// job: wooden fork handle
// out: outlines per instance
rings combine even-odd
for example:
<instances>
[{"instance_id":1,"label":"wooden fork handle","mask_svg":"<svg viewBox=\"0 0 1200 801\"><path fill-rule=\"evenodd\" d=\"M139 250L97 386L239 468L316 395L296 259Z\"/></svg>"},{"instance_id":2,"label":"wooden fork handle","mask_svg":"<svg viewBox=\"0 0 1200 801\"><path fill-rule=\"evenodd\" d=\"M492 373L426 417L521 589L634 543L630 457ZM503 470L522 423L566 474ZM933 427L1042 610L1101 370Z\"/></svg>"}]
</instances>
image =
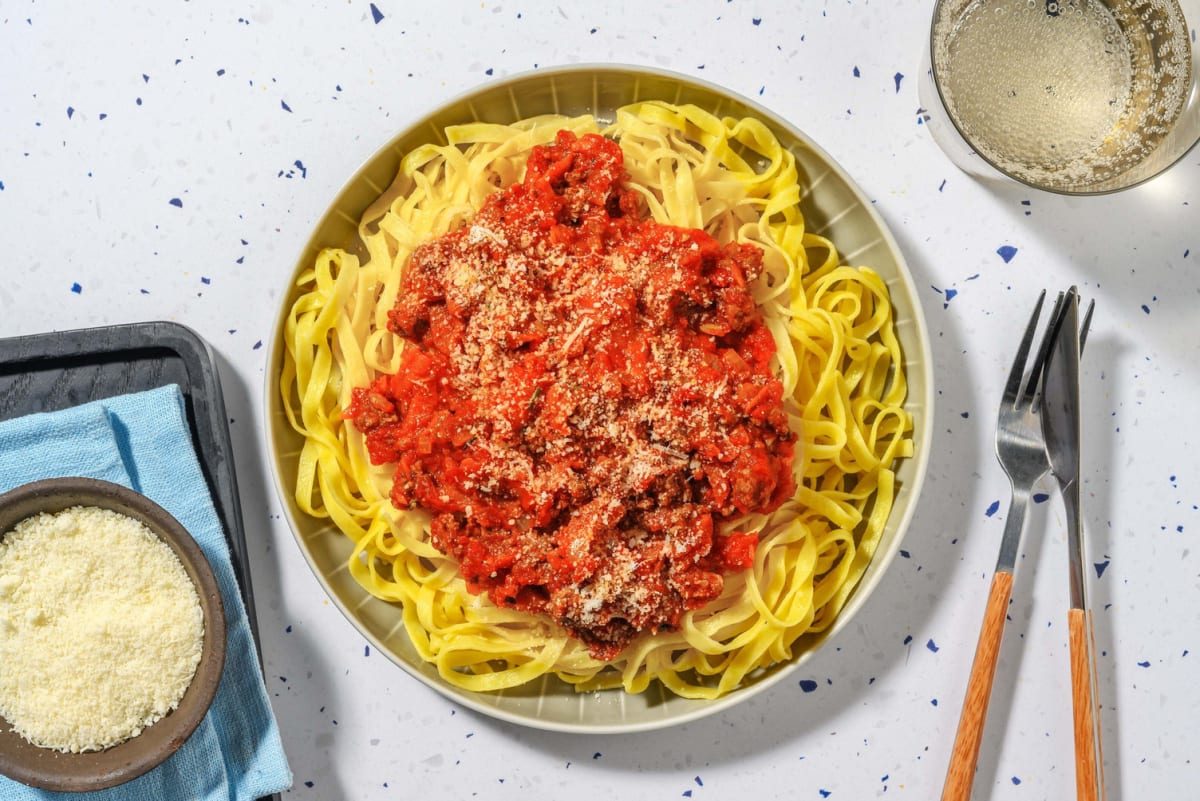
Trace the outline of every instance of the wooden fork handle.
<instances>
[{"instance_id":1,"label":"wooden fork handle","mask_svg":"<svg viewBox=\"0 0 1200 801\"><path fill-rule=\"evenodd\" d=\"M1096 693L1096 669L1093 622L1090 610L1071 608L1068 614L1070 662L1071 668L1077 797L1078 801L1103 801L1105 795L1098 701Z\"/></svg>"},{"instance_id":2,"label":"wooden fork handle","mask_svg":"<svg viewBox=\"0 0 1200 801\"><path fill-rule=\"evenodd\" d=\"M1009 603L1013 584L1013 573L997 570L993 578L970 674L941 801L967 801L970 797Z\"/></svg>"}]
</instances>

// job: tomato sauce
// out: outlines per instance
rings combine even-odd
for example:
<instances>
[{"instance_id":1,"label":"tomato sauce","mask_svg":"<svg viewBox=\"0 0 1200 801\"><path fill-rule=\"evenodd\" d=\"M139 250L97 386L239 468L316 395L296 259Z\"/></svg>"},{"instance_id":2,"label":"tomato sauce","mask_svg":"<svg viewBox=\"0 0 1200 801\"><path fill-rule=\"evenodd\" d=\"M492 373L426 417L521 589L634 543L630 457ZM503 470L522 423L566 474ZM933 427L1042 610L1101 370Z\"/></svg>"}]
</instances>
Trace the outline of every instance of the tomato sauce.
<instances>
[{"instance_id":1,"label":"tomato sauce","mask_svg":"<svg viewBox=\"0 0 1200 801\"><path fill-rule=\"evenodd\" d=\"M761 270L761 251L752 245L720 244L706 233L645 220L636 193L627 188L621 148L602 136L564 133L531 153L524 180L492 195L469 224L423 245L413 254L388 326L407 340L397 372L356 390L346 415L364 435L373 463L395 463L392 503L430 512L432 545L457 559L468 586L499 605L549 615L602 659L613 659L638 634L676 629L683 612L703 606L721 594L726 573L751 567L757 542L754 533L726 532L724 524L747 513L772 511L795 492L791 469L795 439L782 408L782 385L767 366L776 349L748 287Z\"/></svg>"}]
</instances>

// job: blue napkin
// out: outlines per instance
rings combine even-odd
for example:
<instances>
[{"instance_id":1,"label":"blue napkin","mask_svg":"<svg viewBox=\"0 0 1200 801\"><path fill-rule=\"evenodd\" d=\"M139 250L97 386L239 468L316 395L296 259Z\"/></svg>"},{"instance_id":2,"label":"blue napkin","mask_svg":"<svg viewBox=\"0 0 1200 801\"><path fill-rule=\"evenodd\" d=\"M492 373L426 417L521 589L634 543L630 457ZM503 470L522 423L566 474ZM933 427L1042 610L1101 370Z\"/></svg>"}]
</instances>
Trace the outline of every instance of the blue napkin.
<instances>
[{"instance_id":1,"label":"blue napkin","mask_svg":"<svg viewBox=\"0 0 1200 801\"><path fill-rule=\"evenodd\" d=\"M6 801L163 801L183 798L210 801L250 801L290 787L291 775L263 682L248 621L223 532L192 445L180 390L172 386L100 401L57 412L36 414L0 423L0 492L37 479L81 475L118 483L146 495L170 512L195 538L211 564L224 600L228 641L223 676L212 707L192 736L176 754L148 773L124 785L93 793L58 793L39 791L0 776L0 797Z\"/></svg>"}]
</instances>

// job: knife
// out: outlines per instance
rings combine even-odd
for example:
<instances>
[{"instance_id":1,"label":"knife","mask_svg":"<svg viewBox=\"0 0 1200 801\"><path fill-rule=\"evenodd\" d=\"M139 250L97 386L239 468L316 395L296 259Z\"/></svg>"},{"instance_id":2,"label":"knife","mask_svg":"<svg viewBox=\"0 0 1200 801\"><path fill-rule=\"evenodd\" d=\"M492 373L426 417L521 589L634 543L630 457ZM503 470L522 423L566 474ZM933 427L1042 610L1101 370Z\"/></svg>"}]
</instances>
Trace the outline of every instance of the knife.
<instances>
[{"instance_id":1,"label":"knife","mask_svg":"<svg viewBox=\"0 0 1200 801\"><path fill-rule=\"evenodd\" d=\"M1092 613L1087 604L1082 524L1080 517L1080 394L1079 375L1080 337L1077 290L1073 286L1066 295L1066 308L1060 319L1045 366L1041 416L1048 457L1063 499L1068 539L1070 604L1068 623L1072 687L1077 801L1103 801L1105 796Z\"/></svg>"}]
</instances>

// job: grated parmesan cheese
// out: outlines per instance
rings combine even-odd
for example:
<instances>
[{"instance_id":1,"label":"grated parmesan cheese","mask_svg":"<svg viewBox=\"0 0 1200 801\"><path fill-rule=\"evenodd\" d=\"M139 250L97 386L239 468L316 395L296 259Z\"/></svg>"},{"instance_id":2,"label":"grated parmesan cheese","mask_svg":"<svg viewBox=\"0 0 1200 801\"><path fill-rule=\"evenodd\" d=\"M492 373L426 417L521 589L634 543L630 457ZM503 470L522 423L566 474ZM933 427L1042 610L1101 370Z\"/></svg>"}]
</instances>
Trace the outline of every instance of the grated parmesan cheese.
<instances>
[{"instance_id":1,"label":"grated parmesan cheese","mask_svg":"<svg viewBox=\"0 0 1200 801\"><path fill-rule=\"evenodd\" d=\"M432 514L428 543L456 559L471 592L486 592L496 605L547 614L586 643L593 658L609 661L641 633L676 629L686 610L699 608L722 592L724 572L745 569L746 546L735 555L728 543L754 544L756 535L719 529L749 512L770 513L793 494L794 435L784 411L784 385L774 371L775 344L748 287L761 273L762 251L751 243L719 242L705 232L663 225L643 216L635 191L626 187L620 146L597 135L577 137L567 131L530 154L524 181L489 197L468 226L428 241L412 252L387 328L409 342L395 375L379 374L369 387L356 388L347 414L364 437L372 463L396 462L390 501L399 509L423 507Z\"/></svg>"},{"instance_id":2,"label":"grated parmesan cheese","mask_svg":"<svg viewBox=\"0 0 1200 801\"><path fill-rule=\"evenodd\" d=\"M78 506L56 513L28 517L0 539L0 712L18 733L37 746L73 753L101 750L135 736L177 707L192 679L200 660L204 632L201 608L195 587L175 553L141 522L111 510Z\"/></svg>"}]
</instances>

